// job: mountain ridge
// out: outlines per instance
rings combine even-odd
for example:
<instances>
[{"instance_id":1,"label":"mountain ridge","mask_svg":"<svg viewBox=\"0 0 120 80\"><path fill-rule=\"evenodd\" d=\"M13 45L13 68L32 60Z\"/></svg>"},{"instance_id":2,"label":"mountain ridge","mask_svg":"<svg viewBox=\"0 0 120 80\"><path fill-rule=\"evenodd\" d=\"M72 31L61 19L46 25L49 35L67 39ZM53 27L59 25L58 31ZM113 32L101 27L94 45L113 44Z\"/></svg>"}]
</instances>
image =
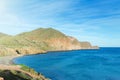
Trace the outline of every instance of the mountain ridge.
<instances>
[{"instance_id":1,"label":"mountain ridge","mask_svg":"<svg viewBox=\"0 0 120 80\"><path fill-rule=\"evenodd\" d=\"M92 46L89 42L81 42L76 39L76 38L69 36L68 36L61 32L55 29L51 28L40 28L29 32L25 32L14 36L7 36L3 34L1 38L0 36L0 46L1 52L0 50L0 55L4 56L5 55L15 55L20 54L24 55L28 54L43 53L49 51L56 51L69 50L86 49L98 49L97 45L96 47Z\"/></svg>"}]
</instances>

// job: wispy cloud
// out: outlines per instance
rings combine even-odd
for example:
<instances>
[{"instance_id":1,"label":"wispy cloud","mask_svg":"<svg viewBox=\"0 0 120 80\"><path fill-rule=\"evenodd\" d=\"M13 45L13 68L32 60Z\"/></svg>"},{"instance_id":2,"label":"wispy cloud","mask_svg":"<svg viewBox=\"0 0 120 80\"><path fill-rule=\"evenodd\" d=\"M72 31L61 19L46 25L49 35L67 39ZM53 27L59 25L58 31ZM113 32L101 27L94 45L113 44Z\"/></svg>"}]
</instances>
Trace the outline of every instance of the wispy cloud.
<instances>
[{"instance_id":1,"label":"wispy cloud","mask_svg":"<svg viewBox=\"0 0 120 80\"><path fill-rule=\"evenodd\" d=\"M106 46L109 44L107 43L116 42L120 39L116 37L119 36L120 27L119 29L120 23L119 24L120 18L120 4L119 6L120 1L118 0L73 0L0 0L0 32L4 32L9 34L13 34L14 35L20 33L20 32L29 31L33 29L35 29L39 27L52 27L61 31L68 35L70 35L74 36L80 40L90 41L94 44L100 45L102 46ZM113 43L112 45L120 46L120 44ZM114 37L113 39L110 37ZM111 42L110 40L111 38Z\"/></svg>"}]
</instances>

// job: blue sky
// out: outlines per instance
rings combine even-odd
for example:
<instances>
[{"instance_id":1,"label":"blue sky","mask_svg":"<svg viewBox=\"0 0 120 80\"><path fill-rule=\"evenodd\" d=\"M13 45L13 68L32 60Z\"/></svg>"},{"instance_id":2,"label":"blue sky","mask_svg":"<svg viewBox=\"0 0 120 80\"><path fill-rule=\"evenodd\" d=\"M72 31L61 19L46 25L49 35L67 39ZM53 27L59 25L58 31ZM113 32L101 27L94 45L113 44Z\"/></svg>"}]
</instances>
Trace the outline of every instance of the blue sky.
<instances>
[{"instance_id":1,"label":"blue sky","mask_svg":"<svg viewBox=\"0 0 120 80\"><path fill-rule=\"evenodd\" d=\"M19 33L33 30L42 27L46 27L44 28L50 27L54 28L58 30L59 30L67 35L70 35L75 37L80 41L88 41L92 43L93 45L104 46L116 46L116 47L120 46L120 0L0 0L0 32L1 32L13 35L19 34Z\"/></svg>"}]
</instances>

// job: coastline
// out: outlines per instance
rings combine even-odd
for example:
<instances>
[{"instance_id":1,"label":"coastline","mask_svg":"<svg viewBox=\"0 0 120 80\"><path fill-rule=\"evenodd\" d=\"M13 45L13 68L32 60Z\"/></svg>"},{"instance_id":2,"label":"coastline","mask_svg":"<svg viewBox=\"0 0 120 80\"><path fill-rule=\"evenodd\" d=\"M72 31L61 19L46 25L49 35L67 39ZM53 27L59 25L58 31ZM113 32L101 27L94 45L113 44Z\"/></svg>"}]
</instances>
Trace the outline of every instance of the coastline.
<instances>
[{"instance_id":1,"label":"coastline","mask_svg":"<svg viewBox=\"0 0 120 80\"><path fill-rule=\"evenodd\" d=\"M1 64L4 65L14 65L15 63L13 61L14 59L19 57L32 55L45 54L49 53L50 52L64 52L69 51L82 50L99 50L97 49L77 49L73 50L57 50L51 51L47 51L43 53L37 53L25 55L21 55L9 56L1 56L0 59L0 66ZM17 65L17 64L16 63L16 65Z\"/></svg>"},{"instance_id":2,"label":"coastline","mask_svg":"<svg viewBox=\"0 0 120 80\"><path fill-rule=\"evenodd\" d=\"M89 48L87 49L80 49L66 50L55 50L51 51L53 50L49 51L45 51L44 53L39 52L41 53L36 53L24 55L16 55L12 56L14 55L10 56L0 56L0 65L14 65L15 63L14 64L13 59L24 56L31 55L45 54L49 53L50 52L64 52L69 51L82 50L97 50L101 48Z\"/></svg>"},{"instance_id":3,"label":"coastline","mask_svg":"<svg viewBox=\"0 0 120 80\"><path fill-rule=\"evenodd\" d=\"M0 69L8 69L9 71L10 68L13 69L15 68L19 70L21 67L21 66L13 62L14 59L19 57L26 56L28 55L13 55L15 56L0 56ZM44 54L46 54L50 52L62 52L71 51L75 51L73 50L57 50L55 51L46 51ZM46 75L41 75L41 77L43 80L52 80L48 78L46 79L45 78L44 76ZM32 54L29 54L29 55L33 55L42 54L44 53L36 53ZM78 49L81 50L90 50L88 49ZM92 50L94 49L89 49Z\"/></svg>"},{"instance_id":4,"label":"coastline","mask_svg":"<svg viewBox=\"0 0 120 80\"><path fill-rule=\"evenodd\" d=\"M70 51L83 50L99 50L101 48L92 48L90 49L79 49L67 50L56 50L50 51L46 51L45 54L51 52L66 52ZM32 55L34 55L33 53ZM30 55L31 55L31 54L30 53Z\"/></svg>"},{"instance_id":5,"label":"coastline","mask_svg":"<svg viewBox=\"0 0 120 80\"><path fill-rule=\"evenodd\" d=\"M79 79L81 76L80 75L84 75L84 72L83 73L81 73L85 69L85 70L88 70L88 72L89 72L89 69L88 68L90 68L91 69L91 72L93 68L91 68L91 66L88 66L88 63L85 63L90 61L90 64L91 64L96 67L95 73L96 71L98 71L98 74L100 72L101 75L104 75L102 73L104 73L104 70L107 70L108 71L109 67L108 67L108 69L105 69L103 68L103 72L101 73L102 70L98 71L97 69L100 68L101 66L99 67L99 65L98 64L102 64L101 62L103 62L104 61L105 63L106 64L106 60L103 59L111 59L112 56L116 56L116 54L114 54L114 52L119 51L115 49L114 50L110 48L109 49L105 47L102 48L102 50L99 50L99 51L85 51L85 52L83 51L83 53L80 51L80 54L76 52L75 52L75 55L71 55L74 54L74 53L70 54L71 56L68 56L69 55L69 53L66 55L66 53L62 54L62 55L59 53L58 55L56 52L55 55L52 54L51 52L52 55L50 55L48 54L49 56L46 57L47 54L45 54L45 56L44 56L44 54L43 55L42 54L40 55L42 59L40 59L41 61L40 64L36 64L39 65L45 61L45 64L43 64L41 67L42 67L42 69L41 70L43 70L44 73L46 74L47 73L48 73L47 76L50 76L51 77L51 79L54 79L54 76L55 78L58 77L55 74L57 74L58 76L60 76L60 80L62 80L63 79L64 80L65 77L68 78L68 77L72 76L72 74L71 75L67 75L64 73L67 70L68 72L70 72L70 73L67 73L70 74L71 73L71 70L75 69L76 72L77 72L77 73L73 74L73 75L77 75L77 76L73 77L77 80L79 79L79 80L81 80L81 79ZM48 68L46 68L46 64L50 62L53 62L53 63L52 63L48 65ZM29 58L30 60L31 61L31 59L36 59L36 57L31 58L33 57ZM118 57L117 57L118 59L116 59L116 62L119 62L117 61L119 59L119 54ZM112 62L110 66L114 66L114 64ZM63 73L62 72L58 73L59 70L61 70L61 71L63 70ZM103 65L103 67L105 66L105 68L106 68L106 66L109 66L109 65ZM56 57L57 59L62 59L59 61L56 60ZM78 64L81 63L81 61L83 61L82 63L83 65L81 66L81 64ZM54 69L56 68L56 69L58 69L58 71L56 70L56 72L54 72L55 70ZM22 59L23 61L26 61L25 57L24 59ZM103 58L103 55L105 55L105 58ZM95 62L96 65L95 66L93 62ZM92 79L94 78L94 73L92 77L93 77ZM86 75L85 78L87 78L88 79L88 77ZM118 70L119 68L116 69L115 67L115 70ZM59 55L60 58L57 58L58 56ZM49 65L50 65L50 67L51 69L49 69ZM77 75L78 72L77 71L79 71L79 74ZM91 73L88 73L89 75L91 75ZM72 59L74 62L72 63ZM98 63L96 63L96 59ZM53 66L51 66L51 64L53 64ZM59 66L59 64L63 66ZM63 57L60 57L60 55ZM40 58L40 57L37 57L37 58ZM91 60L91 57L93 60ZM77 66L76 63L78 63ZM87 67L84 67L84 65ZM38 69L38 67L35 68ZM47 69L49 69L48 72ZM37 62L40 60L36 61ZM55 59L56 61L54 62ZM63 76L64 78L61 77ZM112 50L113 52L111 52ZM109 52L111 52L110 54ZM54 55L55 57L53 57ZM114 61L113 59L112 61ZM69 64L68 62L70 62ZM97 67L96 65L98 65ZM43 68L44 66L45 68ZM111 67L110 69L112 69ZM114 72L113 70L112 72ZM95 77L97 77L97 75ZM30 62L33 63L33 62ZM60 62L60 63L57 62ZM40 69L40 66L39 66ZM73 67L73 68L70 68ZM82 69L82 70L79 70ZM86 71L87 74L87 71ZM103 50L103 49L105 49ZM84 53L86 53L84 54ZM77 55L77 54L79 54ZM81 57L81 56L83 56ZM50 60L52 60L50 61ZM79 61L77 62L77 61ZM100 61L100 63L99 62ZM57 63L55 64L55 63ZM45 65L43 66L43 65ZM77 69L79 69L77 70ZM39 70L39 71L41 71ZM52 70L54 70L52 71ZM94 72L94 70L93 71ZM53 72L53 74L52 73ZM108 75L109 76L109 74ZM111 75L112 76L112 74ZM72 78L70 80L71 80ZM106 79L108 79L106 78ZM78 51L79 52L79 51ZM118 52L119 53L119 52ZM60 54L60 55L59 54ZM64 54L65 54L65 55ZM56 56L55 55L56 55ZM101 56L102 55L102 56ZM52 56L52 57L51 56ZM45 58L44 58L45 57ZM25 59L25 60L24 59ZM21 60L20 60L21 61ZM29 61L29 60L28 60ZM84 61L85 60L85 61ZM49 62L48 61L49 61ZM79 66L78 66L79 65ZM58 68L57 68L58 67ZM61 67L61 68L60 67ZM46 69L46 70L45 69ZM49 71L50 70L50 71ZM45 72L44 71L45 71ZM116 72L115 72L116 73ZM50 74L51 73L51 74ZM61 74L62 73L62 74ZM118 74L119 75L119 74ZM104 77L104 76L103 76ZM119 77L119 76L118 76ZM62 78L62 79L61 78ZM78 78L78 79L77 78ZM90 78L91 79L91 78ZM99 79L99 78L98 78ZM116 78L115 78L116 79ZM67 80L67 79L66 80Z\"/></svg>"},{"instance_id":6,"label":"coastline","mask_svg":"<svg viewBox=\"0 0 120 80\"><path fill-rule=\"evenodd\" d=\"M15 63L13 61L14 59L19 57L26 56L28 56L26 55L15 55L13 56L0 56L0 65L15 65ZM46 54L50 52L62 52L71 51L75 51L73 50L56 50L52 51L47 51L43 53L39 53L29 54L28 55L35 55L42 54ZM74 49L77 50L99 50L97 49ZM17 64L16 63L16 65L17 65Z\"/></svg>"},{"instance_id":7,"label":"coastline","mask_svg":"<svg viewBox=\"0 0 120 80\"><path fill-rule=\"evenodd\" d=\"M0 70L17 70L20 71L26 74L25 74L37 79L40 79L40 80L51 80L52 79L46 78L45 76L41 74L38 75L38 72L35 71L33 71L32 73L27 71L26 70L22 69L23 66L21 66L22 65L16 64L13 62L13 59L18 58L18 57L25 56L25 55L16 55L16 56L2 56L0 57ZM33 70L32 68L26 66L27 68L29 68L30 70ZM33 74L33 72L37 74ZM25 65L24 65L25 66ZM3 79L3 78L2 78Z\"/></svg>"},{"instance_id":8,"label":"coastline","mask_svg":"<svg viewBox=\"0 0 120 80\"><path fill-rule=\"evenodd\" d=\"M13 65L14 64L12 60L15 58L22 56L23 55L17 55L13 56L1 56L0 59L0 65Z\"/></svg>"}]
</instances>

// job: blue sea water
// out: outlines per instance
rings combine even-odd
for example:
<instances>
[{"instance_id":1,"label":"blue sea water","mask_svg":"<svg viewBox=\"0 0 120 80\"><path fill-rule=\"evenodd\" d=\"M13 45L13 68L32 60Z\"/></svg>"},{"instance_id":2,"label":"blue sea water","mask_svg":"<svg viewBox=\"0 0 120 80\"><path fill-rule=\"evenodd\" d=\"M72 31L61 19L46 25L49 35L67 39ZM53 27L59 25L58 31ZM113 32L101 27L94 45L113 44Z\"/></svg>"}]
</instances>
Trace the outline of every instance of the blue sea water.
<instances>
[{"instance_id":1,"label":"blue sea water","mask_svg":"<svg viewBox=\"0 0 120 80\"><path fill-rule=\"evenodd\" d=\"M120 80L120 48L101 48L98 50L78 50L62 52L48 52L48 54L44 54L34 55L25 56L14 59L14 62L17 64L24 64L35 69L37 71L41 73L47 77L52 79L53 80Z\"/></svg>"}]
</instances>

